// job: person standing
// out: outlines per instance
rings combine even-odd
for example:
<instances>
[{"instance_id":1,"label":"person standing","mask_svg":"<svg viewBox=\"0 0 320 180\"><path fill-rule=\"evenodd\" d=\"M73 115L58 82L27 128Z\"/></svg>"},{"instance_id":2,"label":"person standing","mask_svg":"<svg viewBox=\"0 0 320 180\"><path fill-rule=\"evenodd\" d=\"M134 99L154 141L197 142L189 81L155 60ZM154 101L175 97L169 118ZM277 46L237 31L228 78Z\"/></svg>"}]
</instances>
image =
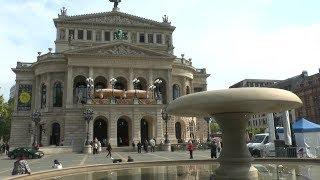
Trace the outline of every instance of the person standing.
<instances>
[{"instance_id":1,"label":"person standing","mask_svg":"<svg viewBox=\"0 0 320 180\"><path fill-rule=\"evenodd\" d=\"M54 166L53 164L52 168L57 169L62 169L63 168L61 163L57 160L54 160Z\"/></svg>"},{"instance_id":2,"label":"person standing","mask_svg":"<svg viewBox=\"0 0 320 180\"><path fill-rule=\"evenodd\" d=\"M93 154L97 154L98 148L98 142L96 141L98 141L96 137L93 142Z\"/></svg>"},{"instance_id":3,"label":"person standing","mask_svg":"<svg viewBox=\"0 0 320 180\"><path fill-rule=\"evenodd\" d=\"M8 143L6 141L5 150L5 154L8 155L9 151L10 148Z\"/></svg>"},{"instance_id":4,"label":"person standing","mask_svg":"<svg viewBox=\"0 0 320 180\"><path fill-rule=\"evenodd\" d=\"M155 143L154 139L150 139L149 143L150 143L151 148L151 152L154 152L155 150Z\"/></svg>"},{"instance_id":5,"label":"person standing","mask_svg":"<svg viewBox=\"0 0 320 180\"><path fill-rule=\"evenodd\" d=\"M132 146L134 152L135 150L135 144L133 140L132 141Z\"/></svg>"},{"instance_id":6,"label":"person standing","mask_svg":"<svg viewBox=\"0 0 320 180\"><path fill-rule=\"evenodd\" d=\"M108 152L108 153L106 157L110 156L111 159L112 157L111 152L112 148L110 143L108 141L106 149Z\"/></svg>"},{"instance_id":7,"label":"person standing","mask_svg":"<svg viewBox=\"0 0 320 180\"><path fill-rule=\"evenodd\" d=\"M16 175L29 174L29 175L31 174L31 170L30 169L28 163L25 159L25 156L23 155L21 155L18 160L14 162L14 166L12 171L12 175Z\"/></svg>"},{"instance_id":8,"label":"person standing","mask_svg":"<svg viewBox=\"0 0 320 180\"><path fill-rule=\"evenodd\" d=\"M141 153L142 145L143 144L139 141L137 144L138 152L139 153Z\"/></svg>"},{"instance_id":9,"label":"person standing","mask_svg":"<svg viewBox=\"0 0 320 180\"><path fill-rule=\"evenodd\" d=\"M192 143L190 139L187 145L187 148L190 154L190 159L193 159L193 152L194 148Z\"/></svg>"},{"instance_id":10,"label":"person standing","mask_svg":"<svg viewBox=\"0 0 320 180\"><path fill-rule=\"evenodd\" d=\"M211 154L211 158L214 158L212 157L217 158L217 143L215 141L211 141L210 146L211 153L209 154Z\"/></svg>"},{"instance_id":11,"label":"person standing","mask_svg":"<svg viewBox=\"0 0 320 180\"><path fill-rule=\"evenodd\" d=\"M144 145L143 144L145 152L148 153L148 148L149 144L147 140L145 140Z\"/></svg>"}]
</instances>

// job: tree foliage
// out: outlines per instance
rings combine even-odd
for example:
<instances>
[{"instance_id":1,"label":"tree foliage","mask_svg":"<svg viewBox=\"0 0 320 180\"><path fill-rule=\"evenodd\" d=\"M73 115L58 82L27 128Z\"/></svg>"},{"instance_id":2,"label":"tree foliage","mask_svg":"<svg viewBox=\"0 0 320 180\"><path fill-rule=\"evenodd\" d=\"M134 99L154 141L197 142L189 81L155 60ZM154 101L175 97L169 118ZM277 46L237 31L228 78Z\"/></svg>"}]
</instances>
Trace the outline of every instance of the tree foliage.
<instances>
[{"instance_id":1,"label":"tree foliage","mask_svg":"<svg viewBox=\"0 0 320 180\"><path fill-rule=\"evenodd\" d=\"M13 107L14 102L13 99L11 99L7 102L6 103L4 99L2 94L0 97L0 114L2 115L2 119L0 122L0 140L1 138L5 141L8 141L10 137L11 119L12 119Z\"/></svg>"},{"instance_id":2,"label":"tree foliage","mask_svg":"<svg viewBox=\"0 0 320 180\"><path fill-rule=\"evenodd\" d=\"M219 125L218 126L217 122L213 121L215 122L211 122L210 126L210 130L212 134L213 133L221 132Z\"/></svg>"}]
</instances>

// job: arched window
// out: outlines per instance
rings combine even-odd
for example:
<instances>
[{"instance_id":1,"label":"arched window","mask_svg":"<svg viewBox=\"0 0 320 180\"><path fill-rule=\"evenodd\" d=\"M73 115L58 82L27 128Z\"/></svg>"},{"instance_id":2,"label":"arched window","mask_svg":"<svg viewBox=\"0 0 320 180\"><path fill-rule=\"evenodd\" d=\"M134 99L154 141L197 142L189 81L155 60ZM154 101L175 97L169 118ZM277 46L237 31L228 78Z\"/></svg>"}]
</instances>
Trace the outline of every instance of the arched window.
<instances>
[{"instance_id":1,"label":"arched window","mask_svg":"<svg viewBox=\"0 0 320 180\"><path fill-rule=\"evenodd\" d=\"M187 95L190 94L190 87L188 86L186 86L186 93Z\"/></svg>"},{"instance_id":2,"label":"arched window","mask_svg":"<svg viewBox=\"0 0 320 180\"><path fill-rule=\"evenodd\" d=\"M41 105L41 109L46 107L46 86L47 85L43 84L41 86L41 93L40 91L41 95L41 101L40 99L41 103L40 101Z\"/></svg>"},{"instance_id":3,"label":"arched window","mask_svg":"<svg viewBox=\"0 0 320 180\"><path fill-rule=\"evenodd\" d=\"M82 103L82 104L86 103L87 99L87 91L86 78L83 76L79 75L74 78L74 82L73 86L74 90L74 103Z\"/></svg>"},{"instance_id":4,"label":"arched window","mask_svg":"<svg viewBox=\"0 0 320 180\"><path fill-rule=\"evenodd\" d=\"M107 86L108 83L105 77L101 76L99 76L95 78L94 85L94 89L96 90L100 89L104 89L108 87Z\"/></svg>"},{"instance_id":5,"label":"arched window","mask_svg":"<svg viewBox=\"0 0 320 180\"><path fill-rule=\"evenodd\" d=\"M60 82L56 82L54 85L53 90L53 107L62 107L62 103L63 93L62 84Z\"/></svg>"},{"instance_id":6,"label":"arched window","mask_svg":"<svg viewBox=\"0 0 320 180\"><path fill-rule=\"evenodd\" d=\"M175 84L173 86L173 100L174 100L179 97L180 97L180 89L179 85Z\"/></svg>"}]
</instances>

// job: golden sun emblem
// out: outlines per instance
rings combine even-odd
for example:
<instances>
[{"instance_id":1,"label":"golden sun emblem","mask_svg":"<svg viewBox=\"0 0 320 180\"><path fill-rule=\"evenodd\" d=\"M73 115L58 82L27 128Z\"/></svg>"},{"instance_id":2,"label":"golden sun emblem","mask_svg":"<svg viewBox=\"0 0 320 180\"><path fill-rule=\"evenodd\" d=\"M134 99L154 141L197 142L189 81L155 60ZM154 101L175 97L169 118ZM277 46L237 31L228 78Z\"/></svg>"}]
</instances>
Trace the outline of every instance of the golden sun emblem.
<instances>
[{"instance_id":1,"label":"golden sun emblem","mask_svg":"<svg viewBox=\"0 0 320 180\"><path fill-rule=\"evenodd\" d=\"M25 104L29 102L31 98L30 94L27 92L22 92L19 97L20 102L24 103Z\"/></svg>"}]
</instances>

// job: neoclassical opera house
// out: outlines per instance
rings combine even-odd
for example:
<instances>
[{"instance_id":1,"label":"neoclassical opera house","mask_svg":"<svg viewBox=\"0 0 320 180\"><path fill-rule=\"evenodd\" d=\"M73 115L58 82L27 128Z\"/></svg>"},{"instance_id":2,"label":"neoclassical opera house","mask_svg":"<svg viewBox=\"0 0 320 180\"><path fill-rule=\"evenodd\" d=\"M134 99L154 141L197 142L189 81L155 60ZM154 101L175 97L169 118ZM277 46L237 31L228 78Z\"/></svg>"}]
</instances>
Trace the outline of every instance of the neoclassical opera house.
<instances>
[{"instance_id":1,"label":"neoclassical opera house","mask_svg":"<svg viewBox=\"0 0 320 180\"><path fill-rule=\"evenodd\" d=\"M76 151L81 150L85 142L88 129L90 141L95 137L103 143L109 141L112 146L130 146L132 141L136 143L141 140L155 138L157 143L164 140L165 124L161 114L162 108L177 97L192 93L206 90L208 75L205 69L198 69L192 66L192 59L186 59L183 54L179 59L173 53L172 35L175 28L169 21L167 16L162 17L162 22L155 21L121 12L117 9L107 12L70 16L64 7L54 22L56 29L55 52L50 47L48 52L44 53L39 52L36 61L31 63L17 62L17 66L12 69L16 76L15 103L16 107L13 116L10 142L12 146L30 146L34 140L45 146L63 143L68 146L72 146ZM207 124L202 118L190 117L171 117L168 122L168 137L172 143L194 139L205 140L207 136ZM84 110L89 108L93 110L93 117L88 127L83 115ZM31 114L38 110L41 114L39 123L33 122ZM92 78L92 82L86 81Z\"/></svg>"}]
</instances>

